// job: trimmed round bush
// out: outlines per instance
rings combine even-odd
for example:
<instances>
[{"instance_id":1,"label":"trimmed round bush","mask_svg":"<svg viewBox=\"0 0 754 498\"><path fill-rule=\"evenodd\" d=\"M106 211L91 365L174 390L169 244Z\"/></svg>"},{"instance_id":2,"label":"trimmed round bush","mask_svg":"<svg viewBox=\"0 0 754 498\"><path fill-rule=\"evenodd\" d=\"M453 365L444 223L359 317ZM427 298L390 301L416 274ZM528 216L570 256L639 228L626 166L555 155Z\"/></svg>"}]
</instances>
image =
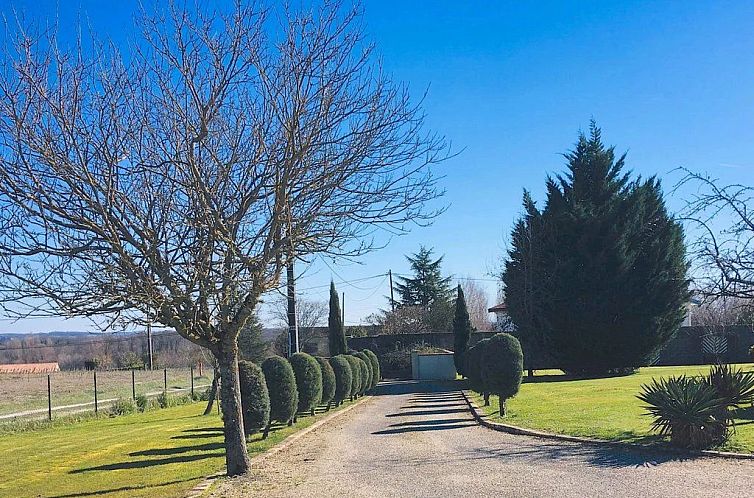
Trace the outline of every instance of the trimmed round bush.
<instances>
[{"instance_id":1,"label":"trimmed round bush","mask_svg":"<svg viewBox=\"0 0 754 498\"><path fill-rule=\"evenodd\" d=\"M367 377L364 381L364 386L362 386L362 391L367 391L373 387L372 380L373 378L372 367L370 359L365 353L361 352L357 352L353 354L355 356L363 361L367 370Z\"/></svg>"},{"instance_id":2,"label":"trimmed round bush","mask_svg":"<svg viewBox=\"0 0 754 498\"><path fill-rule=\"evenodd\" d=\"M347 360L345 355L338 355L329 359L329 362L333 370L335 377L335 382L336 386L335 391L334 398L336 405L341 403L345 399L349 397L351 392L353 381L353 373L350 364Z\"/></svg>"},{"instance_id":3,"label":"trimmed round bush","mask_svg":"<svg viewBox=\"0 0 754 498\"><path fill-rule=\"evenodd\" d=\"M269 422L270 412L270 398L264 374L259 366L249 361L239 361L239 374L244 430L247 435L253 434L266 427Z\"/></svg>"},{"instance_id":4,"label":"trimmed round bush","mask_svg":"<svg viewBox=\"0 0 754 498\"><path fill-rule=\"evenodd\" d=\"M500 416L505 416L505 403L507 399L513 397L519 390L522 379L523 367L523 355L519 341L512 335L505 333L499 333L490 338L488 342L482 348L482 380L485 390L499 395Z\"/></svg>"},{"instance_id":5,"label":"trimmed round bush","mask_svg":"<svg viewBox=\"0 0 754 498\"><path fill-rule=\"evenodd\" d=\"M350 395L351 399L358 395L361 391L361 384L362 380L361 367L359 361L356 357L349 354L345 354L347 355L343 355L348 362L351 368L352 374L352 382Z\"/></svg>"},{"instance_id":6,"label":"trimmed round bush","mask_svg":"<svg viewBox=\"0 0 754 498\"><path fill-rule=\"evenodd\" d=\"M308 412L313 415L322 398L322 375L319 365L313 356L303 352L299 352L292 355L289 359L295 375L298 394L298 412Z\"/></svg>"},{"instance_id":7,"label":"trimmed round bush","mask_svg":"<svg viewBox=\"0 0 754 498\"><path fill-rule=\"evenodd\" d=\"M296 384L295 375L290 363L285 359L279 356L271 356L262 363L262 370L265 377L270 399L270 421L267 426L264 437L269 433L270 422L275 421L291 425L298 406L298 394Z\"/></svg>"},{"instance_id":8,"label":"trimmed round bush","mask_svg":"<svg viewBox=\"0 0 754 498\"><path fill-rule=\"evenodd\" d=\"M320 356L316 356L315 358L320 368L322 379L322 395L321 404L327 404L328 411L335 396L336 386L336 379L334 371L328 360Z\"/></svg>"},{"instance_id":9,"label":"trimmed round bush","mask_svg":"<svg viewBox=\"0 0 754 498\"><path fill-rule=\"evenodd\" d=\"M360 370L361 380L359 394L362 395L370 388L371 378L371 374L367 362L358 356L354 356L358 361Z\"/></svg>"},{"instance_id":10,"label":"trimmed round bush","mask_svg":"<svg viewBox=\"0 0 754 498\"><path fill-rule=\"evenodd\" d=\"M465 365L465 369L469 387L474 391L485 396L485 406L489 404L489 397L483 383L482 374L482 352L489 339L485 339L478 342L464 352Z\"/></svg>"},{"instance_id":11,"label":"trimmed round bush","mask_svg":"<svg viewBox=\"0 0 754 498\"><path fill-rule=\"evenodd\" d=\"M381 376L379 360L375 353L368 349L363 349L362 352L369 358L372 369L372 387L374 387L378 384L381 379Z\"/></svg>"}]
</instances>

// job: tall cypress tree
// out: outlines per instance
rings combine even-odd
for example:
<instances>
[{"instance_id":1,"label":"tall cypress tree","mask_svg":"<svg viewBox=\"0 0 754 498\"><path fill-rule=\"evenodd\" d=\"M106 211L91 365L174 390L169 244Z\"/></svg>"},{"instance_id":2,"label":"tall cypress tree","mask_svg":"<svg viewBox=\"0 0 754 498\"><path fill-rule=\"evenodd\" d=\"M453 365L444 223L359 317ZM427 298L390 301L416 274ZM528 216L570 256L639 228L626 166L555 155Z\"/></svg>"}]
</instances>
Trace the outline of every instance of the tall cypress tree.
<instances>
[{"instance_id":1,"label":"tall cypress tree","mask_svg":"<svg viewBox=\"0 0 754 498\"><path fill-rule=\"evenodd\" d=\"M239 333L238 342L239 351L241 356L244 360L251 361L258 364L266 358L268 354L269 345L262 337L262 325L256 313L257 312L253 313Z\"/></svg>"},{"instance_id":2,"label":"tall cypress tree","mask_svg":"<svg viewBox=\"0 0 754 498\"><path fill-rule=\"evenodd\" d=\"M466 375L464 365L465 360L464 355L468 348L468 344L471 332L473 329L468 312L464 294L460 283L457 288L457 296L455 304L455 310L453 322L454 344L454 361L457 372L464 376Z\"/></svg>"},{"instance_id":3,"label":"tall cypress tree","mask_svg":"<svg viewBox=\"0 0 754 498\"><path fill-rule=\"evenodd\" d=\"M684 316L684 304L689 297L683 233L680 224L667 214L659 181L655 178L631 180L624 172L625 155L616 158L614 148L603 146L599 128L592 122L589 135L581 134L573 151L567 153L568 172L547 180L547 201L541 213L531 206L524 222L514 228L514 245L505 278L512 284L506 291L515 325L537 330L543 346L558 367L573 373L598 374L646 365L676 331ZM522 229L532 229L534 246L516 239ZM514 298L514 289L523 289L522 294ZM525 278L531 279L526 286L519 281Z\"/></svg>"},{"instance_id":4,"label":"tall cypress tree","mask_svg":"<svg viewBox=\"0 0 754 498\"><path fill-rule=\"evenodd\" d=\"M348 350L342 318L340 305L338 295L334 284L331 280L329 306L328 329L328 340L330 355L332 357L341 354L345 354Z\"/></svg>"}]
</instances>

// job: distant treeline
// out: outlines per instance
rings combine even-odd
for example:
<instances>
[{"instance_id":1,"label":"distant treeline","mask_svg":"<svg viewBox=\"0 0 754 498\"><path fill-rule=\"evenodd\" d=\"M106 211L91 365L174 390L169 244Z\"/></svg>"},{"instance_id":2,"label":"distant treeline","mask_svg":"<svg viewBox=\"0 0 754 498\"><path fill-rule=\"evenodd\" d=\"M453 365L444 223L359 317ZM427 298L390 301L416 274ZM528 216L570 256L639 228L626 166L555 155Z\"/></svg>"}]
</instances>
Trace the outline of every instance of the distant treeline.
<instances>
[{"instance_id":1,"label":"distant treeline","mask_svg":"<svg viewBox=\"0 0 754 498\"><path fill-rule=\"evenodd\" d=\"M24 334L0 336L0 363L6 364L50 362L58 362L62 369L84 369L94 364L99 368L143 368L149 356L146 333L74 334ZM201 348L172 331L157 331L152 335L153 353L153 362L156 367L181 367L196 364L203 358Z\"/></svg>"}]
</instances>

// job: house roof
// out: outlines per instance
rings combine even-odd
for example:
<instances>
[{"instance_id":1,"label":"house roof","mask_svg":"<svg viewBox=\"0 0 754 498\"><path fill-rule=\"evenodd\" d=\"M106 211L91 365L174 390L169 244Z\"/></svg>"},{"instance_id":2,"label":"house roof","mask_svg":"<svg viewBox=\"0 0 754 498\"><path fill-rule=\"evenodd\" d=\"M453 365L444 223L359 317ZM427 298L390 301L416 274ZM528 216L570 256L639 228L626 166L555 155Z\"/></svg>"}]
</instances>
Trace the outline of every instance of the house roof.
<instances>
[{"instance_id":1,"label":"house roof","mask_svg":"<svg viewBox=\"0 0 754 498\"><path fill-rule=\"evenodd\" d=\"M488 312L494 313L501 312L506 312L507 310L507 304L504 302L501 303L496 305L488 309Z\"/></svg>"},{"instance_id":2,"label":"house roof","mask_svg":"<svg viewBox=\"0 0 754 498\"><path fill-rule=\"evenodd\" d=\"M57 362L51 363L37 363L15 364L0 364L0 374L7 373L47 373L61 371Z\"/></svg>"}]
</instances>

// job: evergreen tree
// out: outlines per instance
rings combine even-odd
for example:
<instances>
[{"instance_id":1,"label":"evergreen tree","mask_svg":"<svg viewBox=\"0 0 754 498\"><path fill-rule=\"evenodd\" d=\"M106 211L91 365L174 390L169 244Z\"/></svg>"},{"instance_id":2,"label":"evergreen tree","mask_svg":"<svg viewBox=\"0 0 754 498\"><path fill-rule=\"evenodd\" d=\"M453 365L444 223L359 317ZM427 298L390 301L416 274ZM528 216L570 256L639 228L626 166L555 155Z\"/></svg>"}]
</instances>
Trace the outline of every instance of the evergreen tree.
<instances>
[{"instance_id":1,"label":"evergreen tree","mask_svg":"<svg viewBox=\"0 0 754 498\"><path fill-rule=\"evenodd\" d=\"M399 282L394 287L400 297L399 306L420 306L426 309L430 309L434 303L450 303L451 291L449 285L450 277L442 278L441 271L442 257L432 261L432 249L428 249L422 246L417 254L406 257L410 264L414 277L398 277Z\"/></svg>"},{"instance_id":2,"label":"evergreen tree","mask_svg":"<svg viewBox=\"0 0 754 498\"><path fill-rule=\"evenodd\" d=\"M510 263L506 267L507 300L515 325L540 342L557 366L571 373L593 374L632 369L646 364L674 334L684 317L684 305L689 296L682 226L667 214L659 181L654 178L632 180L624 173L625 155L616 159L613 147L604 148L599 129L592 122L589 137L581 133L574 150L567 154L568 173L547 180L547 201L541 214L525 196L526 214L514 229Z\"/></svg>"},{"instance_id":3,"label":"evergreen tree","mask_svg":"<svg viewBox=\"0 0 754 498\"><path fill-rule=\"evenodd\" d=\"M330 355L332 357L346 353L348 349L347 344L338 295L334 284L331 280L329 306L328 329L328 340Z\"/></svg>"},{"instance_id":4,"label":"evergreen tree","mask_svg":"<svg viewBox=\"0 0 754 498\"><path fill-rule=\"evenodd\" d=\"M524 213L514 226L511 236L511 246L503 275L503 281L505 285L505 301L508 308L508 314L516 328L511 333L520 341L524 356L524 365L532 376L535 365L543 363L542 333L543 325L539 320L542 316L538 306L542 299L541 293L543 289L541 282L544 277L542 265L538 264L541 253L542 218L528 191L524 191L523 200Z\"/></svg>"},{"instance_id":5,"label":"evergreen tree","mask_svg":"<svg viewBox=\"0 0 754 498\"><path fill-rule=\"evenodd\" d=\"M256 313L253 313L239 333L238 341L238 345L241 358L258 364L266 358L268 354L269 345L262 337L262 325Z\"/></svg>"},{"instance_id":6,"label":"evergreen tree","mask_svg":"<svg viewBox=\"0 0 754 498\"><path fill-rule=\"evenodd\" d=\"M454 361L457 372L465 376L464 355L468 348L468 344L471 332L473 328L470 319L462 287L459 283L457 290L457 296L455 304L455 312L453 322L454 344Z\"/></svg>"}]
</instances>

